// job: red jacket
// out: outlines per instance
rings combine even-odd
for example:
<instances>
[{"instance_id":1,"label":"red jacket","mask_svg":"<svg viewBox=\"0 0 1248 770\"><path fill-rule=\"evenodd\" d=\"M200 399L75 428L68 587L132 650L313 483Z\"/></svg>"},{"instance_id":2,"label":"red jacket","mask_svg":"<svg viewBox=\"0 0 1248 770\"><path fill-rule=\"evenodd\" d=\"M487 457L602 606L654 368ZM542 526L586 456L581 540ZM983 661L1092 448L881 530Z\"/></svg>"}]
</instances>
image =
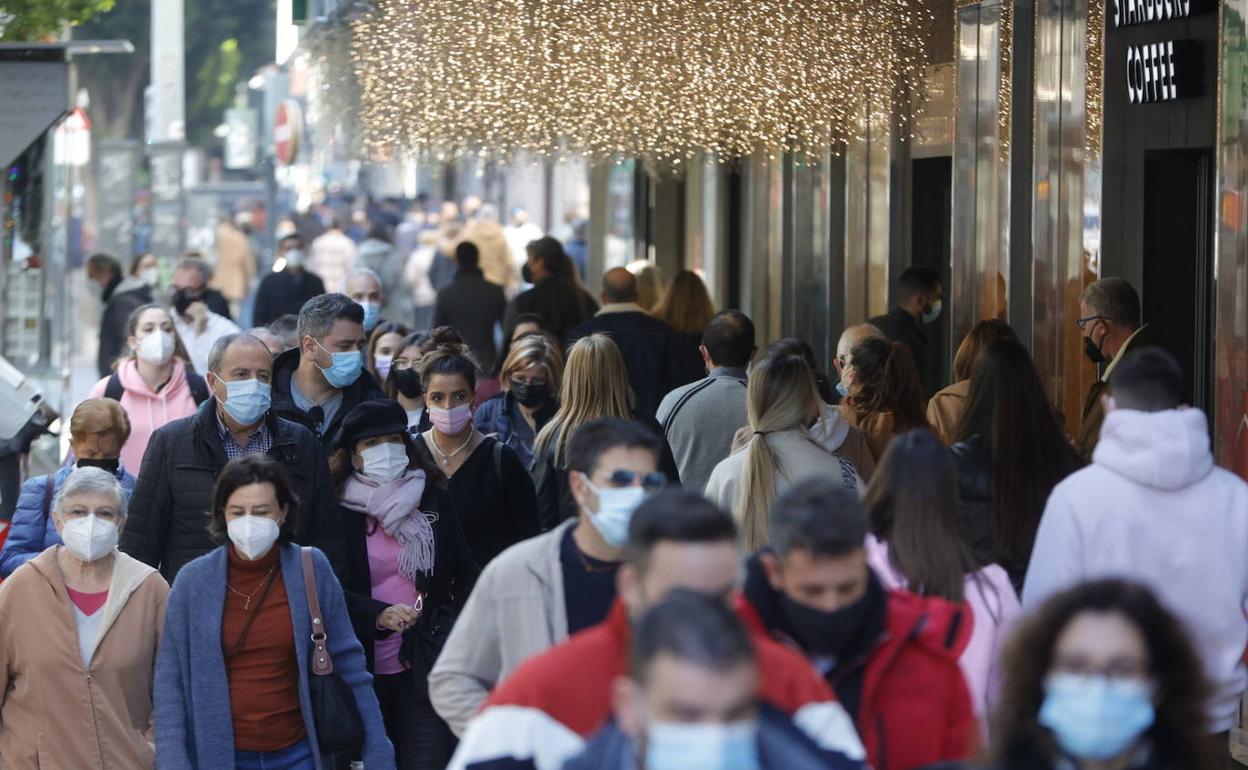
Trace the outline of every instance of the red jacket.
<instances>
[{"instance_id":1,"label":"red jacket","mask_svg":"<svg viewBox=\"0 0 1248 770\"><path fill-rule=\"evenodd\" d=\"M614 680L628 673L629 623L625 607L618 599L604 622L576 634L566 642L526 661L495 689L480 712L470 723L447 770L495 767L504 762L507 768L533 767L539 770L556 770L582 749L588 737L608 722L611 715L611 687ZM836 702L833 693L803 655L771 640L764 632L755 635L762 700L787 715L824 750L857 760L862 758L862 746L844 709ZM860 767L860 763L843 759L843 765L830 762L829 767Z\"/></svg>"},{"instance_id":2,"label":"red jacket","mask_svg":"<svg viewBox=\"0 0 1248 770\"><path fill-rule=\"evenodd\" d=\"M884 634L867 660L857 726L873 770L910 770L936 762L969 759L977 751L980 733L958 660L970 637L972 618L966 608L938 598L926 598L900 591L889 591ZM739 608L749 624L756 630L767 629L760 614L751 604ZM775 637L788 640L784 632L770 628Z\"/></svg>"}]
</instances>

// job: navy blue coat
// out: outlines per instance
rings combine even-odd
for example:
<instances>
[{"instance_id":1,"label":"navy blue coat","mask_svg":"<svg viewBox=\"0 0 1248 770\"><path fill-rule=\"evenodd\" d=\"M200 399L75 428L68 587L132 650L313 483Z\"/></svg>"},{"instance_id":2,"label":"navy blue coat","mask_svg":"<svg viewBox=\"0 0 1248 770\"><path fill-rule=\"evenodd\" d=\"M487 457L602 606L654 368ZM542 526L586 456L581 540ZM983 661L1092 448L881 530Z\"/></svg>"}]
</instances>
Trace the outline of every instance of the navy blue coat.
<instances>
[{"instance_id":1,"label":"navy blue coat","mask_svg":"<svg viewBox=\"0 0 1248 770\"><path fill-rule=\"evenodd\" d=\"M675 331L665 323L641 311L618 311L609 309L576 327L568 337L569 348L580 338L596 333L607 334L619 348L627 370L629 382L636 396L635 411L648 417L654 417L662 398L681 383L676 374L677 340Z\"/></svg>"}]
</instances>

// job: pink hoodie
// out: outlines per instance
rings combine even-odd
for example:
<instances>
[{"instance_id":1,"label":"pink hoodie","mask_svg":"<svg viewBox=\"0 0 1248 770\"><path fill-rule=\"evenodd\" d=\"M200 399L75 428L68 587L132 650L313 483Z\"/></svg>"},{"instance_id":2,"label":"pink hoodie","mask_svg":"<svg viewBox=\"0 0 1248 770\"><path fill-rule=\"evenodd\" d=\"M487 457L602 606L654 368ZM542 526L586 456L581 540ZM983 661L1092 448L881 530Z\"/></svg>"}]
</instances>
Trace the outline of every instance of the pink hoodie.
<instances>
[{"instance_id":1,"label":"pink hoodie","mask_svg":"<svg viewBox=\"0 0 1248 770\"><path fill-rule=\"evenodd\" d=\"M965 678L976 715L986 730L986 717L993 705L1000 683L999 665L1002 648L1021 612L1020 603L1004 569L994 563L966 576L964 587L965 599L971 608L973 621L971 638L959 662ZM869 534L866 545L869 563L887 589L906 589L908 582L891 563L887 544Z\"/></svg>"},{"instance_id":2,"label":"pink hoodie","mask_svg":"<svg viewBox=\"0 0 1248 770\"><path fill-rule=\"evenodd\" d=\"M136 361L132 358L122 362L117 369L122 385L125 389L120 402L131 422L131 435L121 454L122 462L127 471L138 477L142 459L153 432L172 421L193 415L197 409L187 381L185 364L179 360L175 361L173 373L168 383L157 393L151 390L138 372ZM109 377L98 382L89 394L91 398L103 398Z\"/></svg>"}]
</instances>

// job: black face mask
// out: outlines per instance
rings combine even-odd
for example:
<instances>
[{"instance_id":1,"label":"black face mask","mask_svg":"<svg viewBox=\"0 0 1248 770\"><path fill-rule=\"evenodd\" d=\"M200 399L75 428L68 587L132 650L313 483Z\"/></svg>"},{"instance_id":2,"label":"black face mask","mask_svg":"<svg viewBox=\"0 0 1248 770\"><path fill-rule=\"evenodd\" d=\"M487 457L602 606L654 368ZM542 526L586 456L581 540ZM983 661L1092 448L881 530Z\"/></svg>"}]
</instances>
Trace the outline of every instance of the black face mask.
<instances>
[{"instance_id":1,"label":"black face mask","mask_svg":"<svg viewBox=\"0 0 1248 770\"><path fill-rule=\"evenodd\" d=\"M526 383L512 380L510 384L510 391L518 403L529 408L536 408L547 401L550 395L550 389L548 383Z\"/></svg>"},{"instance_id":2,"label":"black face mask","mask_svg":"<svg viewBox=\"0 0 1248 770\"><path fill-rule=\"evenodd\" d=\"M77 460L76 467L80 468L87 467L93 467L101 469L115 476L120 468L120 462L119 458L81 458Z\"/></svg>"},{"instance_id":3,"label":"black face mask","mask_svg":"<svg viewBox=\"0 0 1248 770\"><path fill-rule=\"evenodd\" d=\"M839 658L848 650L859 635L877 598L869 586L867 592L852 604L832 612L827 612L813 608L791 599L785 594L781 594L782 607L796 639L808 653Z\"/></svg>"},{"instance_id":4,"label":"black face mask","mask_svg":"<svg viewBox=\"0 0 1248 770\"><path fill-rule=\"evenodd\" d=\"M398 370L392 370L390 376L399 392L405 397L411 399L419 398L424 393L419 371L412 368Z\"/></svg>"},{"instance_id":5,"label":"black face mask","mask_svg":"<svg viewBox=\"0 0 1248 770\"><path fill-rule=\"evenodd\" d=\"M188 308L193 303L201 300L201 297L196 294L194 297L191 292L185 289L176 289L172 296L172 306L178 316L185 316Z\"/></svg>"},{"instance_id":6,"label":"black face mask","mask_svg":"<svg viewBox=\"0 0 1248 770\"><path fill-rule=\"evenodd\" d=\"M1098 345L1094 343L1090 336L1083 337L1084 345L1084 351L1086 356L1093 364L1098 365L1105 363L1108 360Z\"/></svg>"},{"instance_id":7,"label":"black face mask","mask_svg":"<svg viewBox=\"0 0 1248 770\"><path fill-rule=\"evenodd\" d=\"M527 261L522 267L522 277L525 283L534 283L533 275L530 267Z\"/></svg>"}]
</instances>

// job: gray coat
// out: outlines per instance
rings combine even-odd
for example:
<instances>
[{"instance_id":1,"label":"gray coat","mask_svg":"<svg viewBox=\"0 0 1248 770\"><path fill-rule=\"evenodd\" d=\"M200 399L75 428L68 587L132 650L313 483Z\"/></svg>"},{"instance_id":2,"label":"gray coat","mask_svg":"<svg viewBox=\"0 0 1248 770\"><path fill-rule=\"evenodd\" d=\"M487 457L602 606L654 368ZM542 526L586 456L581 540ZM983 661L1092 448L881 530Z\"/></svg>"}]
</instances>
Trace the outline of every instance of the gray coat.
<instances>
[{"instance_id":1,"label":"gray coat","mask_svg":"<svg viewBox=\"0 0 1248 770\"><path fill-rule=\"evenodd\" d=\"M480 576L429 677L430 699L435 709L457 735L462 734L470 718L478 711L492 689L527 659L566 640L569 636L560 553L562 537L578 520L573 519L544 534L513 545L489 563Z\"/></svg>"},{"instance_id":2,"label":"gray coat","mask_svg":"<svg viewBox=\"0 0 1248 770\"><path fill-rule=\"evenodd\" d=\"M746 401L747 387L746 372L742 369L717 368L706 378L673 390L664 397L656 415L675 458L682 484L687 489L703 492L717 464L730 455L735 432L748 422Z\"/></svg>"}]
</instances>

